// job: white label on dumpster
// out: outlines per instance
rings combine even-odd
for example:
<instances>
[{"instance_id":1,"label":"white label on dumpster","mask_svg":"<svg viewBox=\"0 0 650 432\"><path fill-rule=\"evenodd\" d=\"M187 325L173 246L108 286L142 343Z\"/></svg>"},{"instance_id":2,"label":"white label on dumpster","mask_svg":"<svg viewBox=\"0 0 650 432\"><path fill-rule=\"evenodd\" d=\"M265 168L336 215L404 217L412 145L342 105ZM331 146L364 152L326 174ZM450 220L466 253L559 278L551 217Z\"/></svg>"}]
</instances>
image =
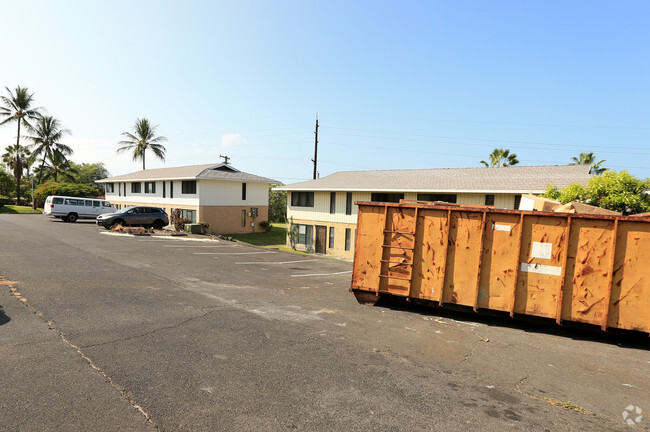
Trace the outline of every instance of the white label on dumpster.
<instances>
[{"instance_id":1,"label":"white label on dumpster","mask_svg":"<svg viewBox=\"0 0 650 432\"><path fill-rule=\"evenodd\" d=\"M509 225L504 224L494 223L493 228L494 231L503 231L510 232L512 227Z\"/></svg>"},{"instance_id":2,"label":"white label on dumpster","mask_svg":"<svg viewBox=\"0 0 650 432\"><path fill-rule=\"evenodd\" d=\"M543 274L549 275L560 276L562 271L561 267L557 266L551 266L539 264L532 264L521 262L521 271L524 272Z\"/></svg>"},{"instance_id":3,"label":"white label on dumpster","mask_svg":"<svg viewBox=\"0 0 650 432\"><path fill-rule=\"evenodd\" d=\"M533 242L531 252L531 258L551 259L552 253L552 248L553 244L551 243L537 242Z\"/></svg>"}]
</instances>

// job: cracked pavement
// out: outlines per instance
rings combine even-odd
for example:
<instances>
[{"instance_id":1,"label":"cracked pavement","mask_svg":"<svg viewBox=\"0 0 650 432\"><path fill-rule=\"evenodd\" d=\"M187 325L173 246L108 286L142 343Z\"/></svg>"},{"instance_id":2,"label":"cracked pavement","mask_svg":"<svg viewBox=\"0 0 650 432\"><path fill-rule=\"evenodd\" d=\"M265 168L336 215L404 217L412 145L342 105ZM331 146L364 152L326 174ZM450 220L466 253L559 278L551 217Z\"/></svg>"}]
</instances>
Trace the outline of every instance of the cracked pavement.
<instances>
[{"instance_id":1,"label":"cracked pavement","mask_svg":"<svg viewBox=\"0 0 650 432\"><path fill-rule=\"evenodd\" d=\"M310 257L279 252L261 255L194 254L191 240L152 240L145 237L108 236L91 222L68 224L39 215L0 215L0 408L3 431L179 431L374 430L515 431L630 430L620 415L629 404L650 412L650 347L647 335L603 335L599 333L420 307L399 302L379 307L360 306L348 291L350 274L293 278L293 274L338 273L350 270L352 264L328 259L293 263ZM587 411L587 415L550 404L547 400L568 402ZM633 429L648 429L649 417ZM206 253L213 243L197 242ZM238 245L237 252L261 250ZM237 265L246 260L270 264Z\"/></svg>"}]
</instances>

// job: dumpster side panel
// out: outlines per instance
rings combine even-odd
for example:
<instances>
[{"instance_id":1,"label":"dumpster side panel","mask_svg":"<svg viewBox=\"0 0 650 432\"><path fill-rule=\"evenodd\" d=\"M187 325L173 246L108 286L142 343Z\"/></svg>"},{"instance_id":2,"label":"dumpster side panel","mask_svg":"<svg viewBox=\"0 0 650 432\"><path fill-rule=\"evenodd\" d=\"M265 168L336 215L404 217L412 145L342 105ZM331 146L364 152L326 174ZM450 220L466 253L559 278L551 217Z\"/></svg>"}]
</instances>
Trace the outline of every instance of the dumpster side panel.
<instances>
[{"instance_id":1,"label":"dumpster side panel","mask_svg":"<svg viewBox=\"0 0 650 432\"><path fill-rule=\"evenodd\" d=\"M646 332L650 332L650 280L648 268L650 264L650 224L626 221L619 223L615 263L615 269L613 281L608 320L608 326Z\"/></svg>"},{"instance_id":2,"label":"dumpster side panel","mask_svg":"<svg viewBox=\"0 0 650 432\"><path fill-rule=\"evenodd\" d=\"M410 291L411 274L415 241L415 235L416 209L411 207L387 207L386 218L387 218L382 245L383 249L379 290L385 292L396 295L408 296Z\"/></svg>"},{"instance_id":3,"label":"dumpster side panel","mask_svg":"<svg viewBox=\"0 0 650 432\"><path fill-rule=\"evenodd\" d=\"M562 313L562 320L567 320L598 325L602 322L605 304L607 301L611 269L610 265L614 251L611 247L614 230L614 221L608 220L573 219L571 229L566 267Z\"/></svg>"},{"instance_id":4,"label":"dumpster side panel","mask_svg":"<svg viewBox=\"0 0 650 432\"><path fill-rule=\"evenodd\" d=\"M482 223L482 213L462 211L453 211L451 214L449 240L445 284L443 294L443 302L469 306L475 306L477 281L479 273L479 258L481 251Z\"/></svg>"},{"instance_id":5,"label":"dumpster side panel","mask_svg":"<svg viewBox=\"0 0 650 432\"><path fill-rule=\"evenodd\" d=\"M500 214L494 213L486 216L485 234L481 269L478 307L483 308L504 311L509 311L512 299L516 288L517 276L516 268L519 264L517 254L521 228L519 215Z\"/></svg>"},{"instance_id":6,"label":"dumpster side panel","mask_svg":"<svg viewBox=\"0 0 650 432\"><path fill-rule=\"evenodd\" d=\"M378 291L380 270L382 255L382 244L384 236L383 229L385 224L384 219L384 208L379 206L359 206L357 229L357 241L355 244L355 256L353 273L351 285L353 289L359 289L376 292Z\"/></svg>"},{"instance_id":7,"label":"dumpster side panel","mask_svg":"<svg viewBox=\"0 0 650 432\"><path fill-rule=\"evenodd\" d=\"M414 256L413 273L413 279L411 295L416 298L440 301L445 279L445 271L449 228L448 223L448 210L442 210L420 209L416 229L416 248Z\"/></svg>"},{"instance_id":8,"label":"dumpster side panel","mask_svg":"<svg viewBox=\"0 0 650 432\"><path fill-rule=\"evenodd\" d=\"M540 216L529 216L524 219L522 245L515 303L515 313L554 318L557 314L557 305L562 287L562 271L565 259L563 252L564 241L569 241L564 238L567 221L566 217Z\"/></svg>"}]
</instances>

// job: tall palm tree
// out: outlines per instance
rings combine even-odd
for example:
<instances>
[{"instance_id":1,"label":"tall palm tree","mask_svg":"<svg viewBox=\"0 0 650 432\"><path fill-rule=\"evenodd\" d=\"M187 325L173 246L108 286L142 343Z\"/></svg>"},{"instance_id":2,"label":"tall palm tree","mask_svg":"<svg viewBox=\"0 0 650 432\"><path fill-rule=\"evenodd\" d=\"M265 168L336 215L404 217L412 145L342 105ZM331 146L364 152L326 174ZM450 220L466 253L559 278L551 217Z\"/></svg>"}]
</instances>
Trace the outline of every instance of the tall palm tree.
<instances>
[{"instance_id":1,"label":"tall palm tree","mask_svg":"<svg viewBox=\"0 0 650 432\"><path fill-rule=\"evenodd\" d=\"M66 159L65 155L54 151L49 159L49 163L42 164L40 168L37 169L39 177L43 176L43 179L51 179L55 182L59 181L59 176L63 180L74 182L76 178L75 175L79 172L72 166L70 161Z\"/></svg>"},{"instance_id":2,"label":"tall palm tree","mask_svg":"<svg viewBox=\"0 0 650 432\"><path fill-rule=\"evenodd\" d=\"M580 153L578 157L571 157L572 161L569 165L591 165L591 173L598 175L602 174L606 169L601 165L607 160L602 160L596 163L596 158L594 152L588 153Z\"/></svg>"},{"instance_id":3,"label":"tall palm tree","mask_svg":"<svg viewBox=\"0 0 650 432\"><path fill-rule=\"evenodd\" d=\"M163 136L155 136L158 125L153 126L147 118L137 118L133 128L134 133L126 132L121 134L129 139L117 143L122 146L117 151L117 153L127 151L131 151L133 160L141 159L143 170L145 169L145 153L148 148L161 160L165 161L165 147L159 143L167 141L167 138Z\"/></svg>"},{"instance_id":4,"label":"tall palm tree","mask_svg":"<svg viewBox=\"0 0 650 432\"><path fill-rule=\"evenodd\" d=\"M27 137L33 141L32 147L34 157L42 157L42 161L37 182L40 185L44 166L46 159L52 159L53 153L59 153L66 157L72 155L73 151L70 147L59 142L63 136L71 132L66 129L62 129L59 120L50 116L39 116L37 122L29 129L34 135Z\"/></svg>"},{"instance_id":5,"label":"tall palm tree","mask_svg":"<svg viewBox=\"0 0 650 432\"><path fill-rule=\"evenodd\" d=\"M30 152L25 146L13 145L6 147L5 152L2 156L2 163L6 165L13 173L16 182L18 182L25 168L26 162L30 156Z\"/></svg>"},{"instance_id":6,"label":"tall palm tree","mask_svg":"<svg viewBox=\"0 0 650 432\"><path fill-rule=\"evenodd\" d=\"M3 118L0 125L15 121L17 124L17 138L15 150L20 150L20 137L21 123L28 128L30 125L29 121L35 119L38 115L41 108L33 107L33 93L30 94L28 88L17 86L14 94L7 86L5 88L9 96L0 96L0 101L2 105L0 108L0 118ZM20 177L22 170L21 168L18 172L19 175L16 182L16 193L17 203L20 199ZM16 162L18 166L21 166L20 156L19 151L16 155Z\"/></svg>"},{"instance_id":7,"label":"tall palm tree","mask_svg":"<svg viewBox=\"0 0 650 432\"><path fill-rule=\"evenodd\" d=\"M494 149L492 153L489 156L489 163L483 160L479 162L486 167L499 167L512 166L518 164L519 162L517 158L517 155L513 153L511 154L509 149Z\"/></svg>"}]
</instances>

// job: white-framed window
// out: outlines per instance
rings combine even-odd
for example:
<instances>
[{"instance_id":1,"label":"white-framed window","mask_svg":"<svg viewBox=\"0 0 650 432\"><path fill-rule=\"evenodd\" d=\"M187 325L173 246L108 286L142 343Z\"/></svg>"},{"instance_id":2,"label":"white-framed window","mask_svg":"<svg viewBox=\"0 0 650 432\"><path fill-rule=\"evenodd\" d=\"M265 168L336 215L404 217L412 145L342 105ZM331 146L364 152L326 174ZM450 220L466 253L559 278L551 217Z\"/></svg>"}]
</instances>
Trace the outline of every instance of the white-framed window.
<instances>
[{"instance_id":1,"label":"white-framed window","mask_svg":"<svg viewBox=\"0 0 650 432\"><path fill-rule=\"evenodd\" d=\"M155 194L156 190L156 183L154 182L145 182L145 193L151 194Z\"/></svg>"},{"instance_id":2,"label":"white-framed window","mask_svg":"<svg viewBox=\"0 0 650 432\"><path fill-rule=\"evenodd\" d=\"M306 225L298 224L298 233L297 244L308 245L313 245L313 225Z\"/></svg>"},{"instance_id":3,"label":"white-framed window","mask_svg":"<svg viewBox=\"0 0 650 432\"><path fill-rule=\"evenodd\" d=\"M141 193L141 183L139 182L135 182L131 183L131 193Z\"/></svg>"},{"instance_id":4,"label":"white-framed window","mask_svg":"<svg viewBox=\"0 0 650 432\"><path fill-rule=\"evenodd\" d=\"M196 223L196 210L187 210L183 209L181 210L182 216L182 218L188 219L190 222L191 223Z\"/></svg>"},{"instance_id":5,"label":"white-framed window","mask_svg":"<svg viewBox=\"0 0 650 432\"><path fill-rule=\"evenodd\" d=\"M182 194L196 194L196 182L195 180L192 180L188 181L182 181Z\"/></svg>"},{"instance_id":6,"label":"white-framed window","mask_svg":"<svg viewBox=\"0 0 650 432\"><path fill-rule=\"evenodd\" d=\"M291 206L300 207L314 207L314 192L291 192Z\"/></svg>"}]
</instances>

